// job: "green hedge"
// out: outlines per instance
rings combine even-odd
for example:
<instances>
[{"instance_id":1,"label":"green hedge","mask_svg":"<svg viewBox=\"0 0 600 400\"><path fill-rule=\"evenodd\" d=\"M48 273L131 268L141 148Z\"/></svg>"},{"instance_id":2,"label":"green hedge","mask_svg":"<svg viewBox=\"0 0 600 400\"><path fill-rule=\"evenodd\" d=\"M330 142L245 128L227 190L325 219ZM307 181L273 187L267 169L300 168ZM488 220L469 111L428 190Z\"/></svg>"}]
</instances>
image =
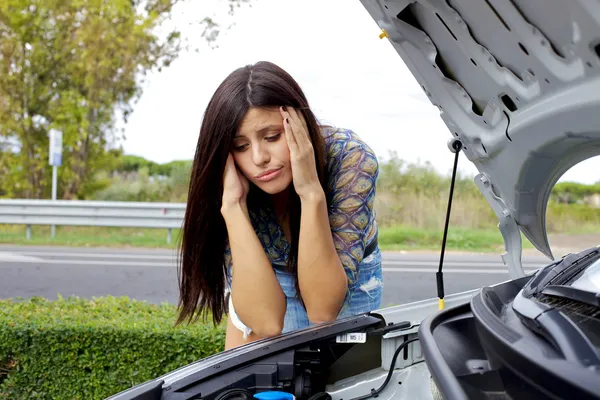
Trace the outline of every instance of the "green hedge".
<instances>
[{"instance_id":1,"label":"green hedge","mask_svg":"<svg viewBox=\"0 0 600 400\"><path fill-rule=\"evenodd\" d=\"M36 297L29 300L0 300L0 399L102 399L128 388L220 351L224 348L225 331L224 326L214 328L210 322L173 327L177 312L173 304L153 305L123 297L106 297L87 300L75 297L53 301Z\"/></svg>"},{"instance_id":2,"label":"green hedge","mask_svg":"<svg viewBox=\"0 0 600 400\"><path fill-rule=\"evenodd\" d=\"M556 199L568 202L574 202L582 200L586 196L600 193L600 182L590 185L574 182L560 182L555 185L552 191L552 194Z\"/></svg>"}]
</instances>

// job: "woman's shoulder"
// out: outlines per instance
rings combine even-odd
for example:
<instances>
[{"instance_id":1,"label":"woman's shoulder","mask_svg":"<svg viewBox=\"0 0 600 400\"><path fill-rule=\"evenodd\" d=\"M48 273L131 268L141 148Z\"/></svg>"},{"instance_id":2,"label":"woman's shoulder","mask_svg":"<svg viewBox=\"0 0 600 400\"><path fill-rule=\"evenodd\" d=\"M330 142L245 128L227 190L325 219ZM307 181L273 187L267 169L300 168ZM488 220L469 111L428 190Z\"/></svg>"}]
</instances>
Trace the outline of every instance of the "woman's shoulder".
<instances>
[{"instance_id":1,"label":"woman's shoulder","mask_svg":"<svg viewBox=\"0 0 600 400\"><path fill-rule=\"evenodd\" d=\"M372 149L357 133L350 129L341 127L329 126L322 126L325 143L328 169L330 173L343 169L352 168L364 168L363 172L376 175L378 171L378 164L376 155Z\"/></svg>"},{"instance_id":2,"label":"woman's shoulder","mask_svg":"<svg viewBox=\"0 0 600 400\"><path fill-rule=\"evenodd\" d=\"M329 145L335 142L342 143L352 143L355 145L359 145L369 147L356 132L351 129L342 127L328 125L324 125L321 127L325 141Z\"/></svg>"}]
</instances>

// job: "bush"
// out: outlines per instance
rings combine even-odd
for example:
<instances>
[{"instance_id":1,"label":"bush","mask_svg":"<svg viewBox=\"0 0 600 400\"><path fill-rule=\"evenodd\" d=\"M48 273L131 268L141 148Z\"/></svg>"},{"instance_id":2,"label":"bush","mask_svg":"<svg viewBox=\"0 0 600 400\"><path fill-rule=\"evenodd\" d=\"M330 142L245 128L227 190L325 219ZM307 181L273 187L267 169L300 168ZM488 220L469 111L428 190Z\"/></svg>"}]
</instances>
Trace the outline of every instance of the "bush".
<instances>
[{"instance_id":1,"label":"bush","mask_svg":"<svg viewBox=\"0 0 600 400\"><path fill-rule=\"evenodd\" d=\"M152 202L185 202L187 197L191 166L189 162L183 161L175 161L171 163L155 166L153 175L148 167L141 167L133 171L127 171L113 177L109 184L92 194L89 198L94 200L109 201L129 201Z\"/></svg>"},{"instance_id":2,"label":"bush","mask_svg":"<svg viewBox=\"0 0 600 400\"><path fill-rule=\"evenodd\" d=\"M52 301L37 297L27 300L0 300L0 398L23 399L102 399L135 385L160 376L175 369L218 352L224 348L225 331L223 325L215 328L209 322L173 327L176 316L175 307L167 304L153 305L124 298L108 297L86 300L74 297Z\"/></svg>"},{"instance_id":3,"label":"bush","mask_svg":"<svg viewBox=\"0 0 600 400\"><path fill-rule=\"evenodd\" d=\"M377 185L377 195L375 201L375 208L379 225L383 228L399 226L439 231L443 229L447 209L450 184L450 177L441 175L434 170L430 163L408 163L398 158L395 153L391 151L389 159L380 163L380 173ZM600 184L592 185L575 184L566 182L557 184L553 190L547 211L547 227L549 233L597 233L600 222L600 210L585 204L559 204L561 196L565 198L570 194L582 199L587 195L597 193L600 189ZM458 174L455 184L450 223L450 227L477 230L497 230L498 219L471 177Z\"/></svg>"},{"instance_id":4,"label":"bush","mask_svg":"<svg viewBox=\"0 0 600 400\"><path fill-rule=\"evenodd\" d=\"M556 184L552 191L552 198L557 202L570 204L573 203L581 202L588 196L600 193L600 183L589 185L573 182L561 182Z\"/></svg>"},{"instance_id":5,"label":"bush","mask_svg":"<svg viewBox=\"0 0 600 400\"><path fill-rule=\"evenodd\" d=\"M383 227L401 226L440 231L444 225L447 208L450 185L450 177L439 174L430 163L408 163L398 158L396 152L390 152L389 159L380 163L380 173L377 185L377 194L375 202L378 223ZM464 176L458 173L455 186L451 218L451 226L456 227L480 230L495 229L498 221L491 207L486 203L485 199L475 184L472 176Z\"/></svg>"},{"instance_id":6,"label":"bush","mask_svg":"<svg viewBox=\"0 0 600 400\"><path fill-rule=\"evenodd\" d=\"M169 188L161 181L156 177L150 177L148 169L144 167L134 173L133 177L126 178L118 177L114 178L112 184L104 189L94 194L91 198L95 200L106 201L124 201L151 202L164 201L168 198L169 192Z\"/></svg>"},{"instance_id":7,"label":"bush","mask_svg":"<svg viewBox=\"0 0 600 400\"><path fill-rule=\"evenodd\" d=\"M600 232L600 209L583 204L562 204L550 201L548 205L547 214L547 228L549 232L570 233L596 233Z\"/></svg>"}]
</instances>

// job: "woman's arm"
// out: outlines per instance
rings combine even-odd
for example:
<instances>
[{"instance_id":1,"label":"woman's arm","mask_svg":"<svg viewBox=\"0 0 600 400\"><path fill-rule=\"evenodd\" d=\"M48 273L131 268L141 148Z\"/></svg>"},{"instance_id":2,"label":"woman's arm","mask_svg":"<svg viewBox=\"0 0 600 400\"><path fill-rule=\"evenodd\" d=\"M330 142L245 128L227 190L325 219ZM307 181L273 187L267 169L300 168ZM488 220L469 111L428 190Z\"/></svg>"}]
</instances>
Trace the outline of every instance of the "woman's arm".
<instances>
[{"instance_id":1,"label":"woman's arm","mask_svg":"<svg viewBox=\"0 0 600 400\"><path fill-rule=\"evenodd\" d=\"M348 282L347 277L334 245L328 215L326 198L325 193L321 190L306 196L301 197L301 217L298 256L298 276L300 289L309 320L313 323L318 323L336 319L340 309L343 304L347 290Z\"/></svg>"},{"instance_id":2,"label":"woman's arm","mask_svg":"<svg viewBox=\"0 0 600 400\"><path fill-rule=\"evenodd\" d=\"M301 210L300 229L298 249L298 279L299 287L309 320L314 323L332 320L336 318L343 303L347 290L347 278L334 244L329 222L326 197L317 175L314 150L308 134L305 120L294 108L290 107L286 110L281 109L286 135L286 139L290 152L290 157L294 188L301 200Z\"/></svg>"},{"instance_id":3,"label":"woman's arm","mask_svg":"<svg viewBox=\"0 0 600 400\"><path fill-rule=\"evenodd\" d=\"M252 226L246 208L241 205L231 205L222 209L227 228L232 260L232 281L231 294L236 314L245 325L251 329L256 336L263 337L275 336L282 332L286 307L285 296L272 268L271 264Z\"/></svg>"},{"instance_id":4,"label":"woman's arm","mask_svg":"<svg viewBox=\"0 0 600 400\"><path fill-rule=\"evenodd\" d=\"M337 317L342 306L349 286L355 284L359 267L373 223L373 202L375 194L375 184L378 174L378 163L373 151L351 131L342 131L334 137L337 149L334 162L329 170L328 195L326 196L317 176L315 156L304 119L295 109L288 106L288 110L281 109L290 155L294 187L301 201L301 214L298 256L298 282L310 322L330 321ZM331 204L326 204L329 197Z\"/></svg>"},{"instance_id":5,"label":"woman's arm","mask_svg":"<svg viewBox=\"0 0 600 400\"><path fill-rule=\"evenodd\" d=\"M249 182L237 169L232 156L228 155L223 180L224 188L222 198L221 213L225 221L227 229L232 262L232 280L231 295L236 313L245 325L251 329L256 335L266 337L280 334L283 328L286 305L285 297L273 270L270 262L252 226L248 213L246 199L249 188Z\"/></svg>"},{"instance_id":6,"label":"woman's arm","mask_svg":"<svg viewBox=\"0 0 600 400\"><path fill-rule=\"evenodd\" d=\"M322 189L313 189L312 194L301 196L302 210L299 251L299 274L300 286L310 320L316 323L336 319L343 304L348 289L357 283L358 272L368 240L374 236L374 202L378 172L378 162L372 150L351 131L340 130L331 139L339 150L329 168L328 197L324 194ZM330 204L325 200L330 198Z\"/></svg>"},{"instance_id":7,"label":"woman's arm","mask_svg":"<svg viewBox=\"0 0 600 400\"><path fill-rule=\"evenodd\" d=\"M246 339L245 337L244 339L243 332L236 327L232 321L230 316L228 316L226 326L226 332L225 345L224 350L227 350L261 339L261 338L253 332L248 335Z\"/></svg>"}]
</instances>

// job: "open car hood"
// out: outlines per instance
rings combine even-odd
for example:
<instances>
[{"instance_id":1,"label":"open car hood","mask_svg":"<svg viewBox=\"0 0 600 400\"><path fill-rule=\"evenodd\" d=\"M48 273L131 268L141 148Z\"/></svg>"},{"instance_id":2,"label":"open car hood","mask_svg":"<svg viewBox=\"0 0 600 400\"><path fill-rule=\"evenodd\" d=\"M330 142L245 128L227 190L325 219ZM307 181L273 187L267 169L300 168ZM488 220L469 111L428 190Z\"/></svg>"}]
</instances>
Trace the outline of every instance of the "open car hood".
<instances>
[{"instance_id":1,"label":"open car hood","mask_svg":"<svg viewBox=\"0 0 600 400\"><path fill-rule=\"evenodd\" d=\"M540 252L553 259L546 232L546 207L552 189L560 177L575 164L600 153L600 3L596 0L415 0L360 0L382 31L381 38L387 38L406 64L440 114L454 139L462 142L464 153L480 172L475 181L498 216L507 251L509 267L520 267L521 247L520 230Z\"/></svg>"}]
</instances>

